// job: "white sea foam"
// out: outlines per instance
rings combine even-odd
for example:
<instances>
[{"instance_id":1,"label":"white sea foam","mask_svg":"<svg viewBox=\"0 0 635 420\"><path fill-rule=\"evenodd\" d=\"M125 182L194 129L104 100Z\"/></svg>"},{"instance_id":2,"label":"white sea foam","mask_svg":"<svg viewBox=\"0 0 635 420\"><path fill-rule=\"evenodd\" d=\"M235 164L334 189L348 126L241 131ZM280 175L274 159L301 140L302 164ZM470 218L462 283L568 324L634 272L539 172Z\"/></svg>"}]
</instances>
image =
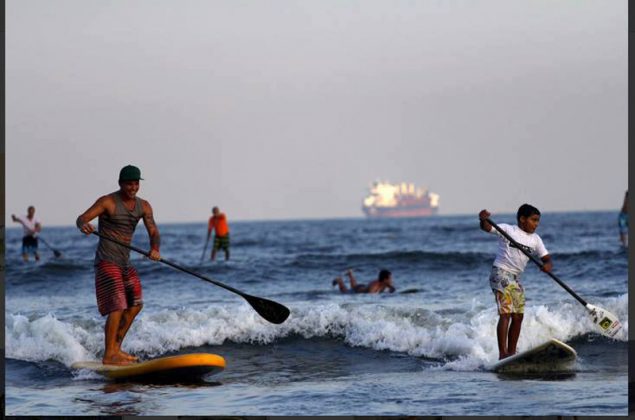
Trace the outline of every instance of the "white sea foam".
<instances>
[{"instance_id":1,"label":"white sea foam","mask_svg":"<svg viewBox=\"0 0 635 420\"><path fill-rule=\"evenodd\" d=\"M31 361L55 360L70 365L73 361L94 359L93 353L81 344L91 342L91 334L82 328L59 320L52 314L48 314L39 318L31 320L21 315L6 314L5 329L5 357Z\"/></svg>"},{"instance_id":2,"label":"white sea foam","mask_svg":"<svg viewBox=\"0 0 635 420\"><path fill-rule=\"evenodd\" d=\"M442 369L473 370L495 361L497 357L495 330L498 318L494 306L472 301L472 306L462 313L447 315L420 307L383 304L346 303L308 304L291 308L291 315L285 323L276 326L264 320L247 304L221 307L215 306L205 310L186 308L155 312L143 311L133 325L124 344L125 350L153 357L185 348L207 345L219 345L228 342L268 344L289 336L299 336L305 338L328 337L345 341L346 345L405 353L413 356L437 359ZM55 360L68 365L79 360L98 360L103 348L103 319L91 319L67 321L58 319L52 314L30 319L22 315L6 314L6 357L30 361ZM522 351L553 337L566 341L585 334L597 331L583 307L573 300L555 306L527 305L518 349ZM615 339L626 342L628 334L628 295L594 303L616 314L623 323L623 328Z\"/></svg>"}]
</instances>

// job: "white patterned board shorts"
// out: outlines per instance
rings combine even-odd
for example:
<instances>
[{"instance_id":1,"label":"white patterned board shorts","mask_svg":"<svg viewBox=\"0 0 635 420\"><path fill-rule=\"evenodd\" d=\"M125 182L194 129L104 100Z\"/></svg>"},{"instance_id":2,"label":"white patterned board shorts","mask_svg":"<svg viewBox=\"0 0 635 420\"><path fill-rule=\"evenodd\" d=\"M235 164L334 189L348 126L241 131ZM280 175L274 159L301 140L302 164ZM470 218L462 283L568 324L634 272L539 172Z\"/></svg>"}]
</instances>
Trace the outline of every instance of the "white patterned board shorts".
<instances>
[{"instance_id":1,"label":"white patterned board shorts","mask_svg":"<svg viewBox=\"0 0 635 420\"><path fill-rule=\"evenodd\" d=\"M524 314L525 299L524 290L520 281L520 276L495 266L493 266L489 278L490 286L495 295L499 315L508 314Z\"/></svg>"}]
</instances>

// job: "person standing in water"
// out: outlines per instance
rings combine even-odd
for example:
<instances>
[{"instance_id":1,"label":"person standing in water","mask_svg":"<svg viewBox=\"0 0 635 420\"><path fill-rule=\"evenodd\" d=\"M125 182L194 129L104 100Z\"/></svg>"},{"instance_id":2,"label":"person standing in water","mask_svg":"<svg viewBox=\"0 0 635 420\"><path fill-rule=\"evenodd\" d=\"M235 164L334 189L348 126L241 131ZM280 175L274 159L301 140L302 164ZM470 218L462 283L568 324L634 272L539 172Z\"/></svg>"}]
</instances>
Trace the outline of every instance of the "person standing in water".
<instances>
[{"instance_id":1,"label":"person standing in water","mask_svg":"<svg viewBox=\"0 0 635 420\"><path fill-rule=\"evenodd\" d=\"M129 262L129 249L100 237L94 262L96 295L99 313L103 316L107 316L105 327L105 347L102 364L126 365L135 362L138 358L123 351L121 345L131 325L143 306L141 282L136 270ZM140 187L141 173L137 167L129 165L121 169L119 176L119 190L101 197L88 209L77 218L76 225L80 231L88 235L96 229L89 222L98 216L99 233L130 245L137 223L142 218L150 239L149 258L155 261L160 260L160 234L154 219L151 204L137 196Z\"/></svg>"}]
</instances>

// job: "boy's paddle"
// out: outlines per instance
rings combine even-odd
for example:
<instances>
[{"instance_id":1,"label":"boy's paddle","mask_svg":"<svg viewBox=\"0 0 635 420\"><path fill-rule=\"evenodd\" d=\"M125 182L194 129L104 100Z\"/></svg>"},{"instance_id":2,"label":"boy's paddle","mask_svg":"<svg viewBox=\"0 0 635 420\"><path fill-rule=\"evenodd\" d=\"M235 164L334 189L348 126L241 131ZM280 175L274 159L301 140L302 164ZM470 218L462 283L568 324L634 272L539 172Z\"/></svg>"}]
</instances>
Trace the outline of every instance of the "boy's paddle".
<instances>
[{"instance_id":1,"label":"boy's paddle","mask_svg":"<svg viewBox=\"0 0 635 420\"><path fill-rule=\"evenodd\" d=\"M602 308L589 304L551 272L545 272L583 305L588 311L593 321L600 329L603 334L609 337L614 337L617 332L621 329L621 325L617 317L610 312ZM534 256L529 253L495 223L491 219L487 218L486 221L490 224L511 243L514 245L528 257L537 265L541 268L543 267L543 263Z\"/></svg>"},{"instance_id":2,"label":"boy's paddle","mask_svg":"<svg viewBox=\"0 0 635 420\"><path fill-rule=\"evenodd\" d=\"M58 258L62 256L62 253L58 250L52 247L44 238L40 237L39 236L39 240L41 240L52 252L53 250L54 256Z\"/></svg>"},{"instance_id":3,"label":"boy's paddle","mask_svg":"<svg viewBox=\"0 0 635 420\"><path fill-rule=\"evenodd\" d=\"M179 270L187 273L237 294L243 297L252 306L254 310L266 320L275 324L281 324L288 318L290 311L287 307L271 300L249 295L215 280L211 279L180 266L161 257L159 261ZM93 231L92 233L104 239L108 240L126 248L133 250L149 258L149 253L133 246L127 244Z\"/></svg>"}]
</instances>

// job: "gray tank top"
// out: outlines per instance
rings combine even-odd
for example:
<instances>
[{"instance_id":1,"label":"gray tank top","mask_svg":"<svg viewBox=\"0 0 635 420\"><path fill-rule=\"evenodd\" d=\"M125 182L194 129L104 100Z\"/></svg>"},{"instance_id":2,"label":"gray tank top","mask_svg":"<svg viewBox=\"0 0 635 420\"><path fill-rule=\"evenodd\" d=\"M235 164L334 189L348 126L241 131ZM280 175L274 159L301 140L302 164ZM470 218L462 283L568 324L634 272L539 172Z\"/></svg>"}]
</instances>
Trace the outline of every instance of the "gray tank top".
<instances>
[{"instance_id":1,"label":"gray tank top","mask_svg":"<svg viewBox=\"0 0 635 420\"><path fill-rule=\"evenodd\" d=\"M115 213L111 216L106 213L102 214L98 220L98 232L104 235L118 240L125 243L130 244L135 229L138 222L143 216L143 210L140 198L136 198L135 206L132 211L128 210L123 203L119 192L115 192L111 194L115 201ZM130 250L111 241L100 239L95 258L95 264L101 261L105 261L112 262L123 267L129 266L129 258Z\"/></svg>"}]
</instances>

